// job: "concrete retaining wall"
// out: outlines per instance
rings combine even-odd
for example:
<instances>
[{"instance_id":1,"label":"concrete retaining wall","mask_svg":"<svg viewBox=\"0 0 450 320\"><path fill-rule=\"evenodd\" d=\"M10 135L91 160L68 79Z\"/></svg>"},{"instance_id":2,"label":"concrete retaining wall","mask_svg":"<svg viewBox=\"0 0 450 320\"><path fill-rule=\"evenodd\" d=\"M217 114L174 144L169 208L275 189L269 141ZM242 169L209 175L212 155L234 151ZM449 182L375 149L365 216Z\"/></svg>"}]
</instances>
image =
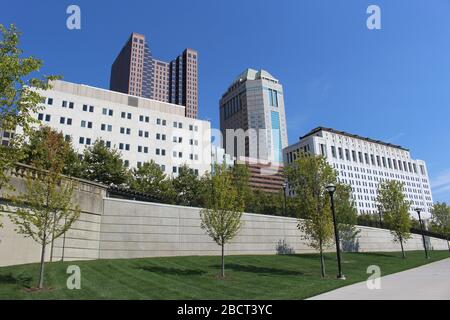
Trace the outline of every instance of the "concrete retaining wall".
<instances>
[{"instance_id":1,"label":"concrete retaining wall","mask_svg":"<svg viewBox=\"0 0 450 320\"><path fill-rule=\"evenodd\" d=\"M148 203L115 199L105 199L100 238L100 258L133 258L159 256L197 255L213 255L220 254L220 249L205 233L200 226L200 208L195 208ZM245 213L243 217L244 224L240 232L226 248L226 254L258 254L301 253L314 252L302 238L302 234L297 227L298 219ZM346 244L347 248L360 252L381 251L400 251L400 245L392 241L393 237L388 230L368 227L358 227L361 231L357 240L351 244ZM406 250L423 250L421 235L413 235L404 246ZM445 240L426 237L430 250L444 250L448 248ZM327 250L333 250L333 246Z\"/></svg>"},{"instance_id":2,"label":"concrete retaining wall","mask_svg":"<svg viewBox=\"0 0 450 320\"><path fill-rule=\"evenodd\" d=\"M105 187L87 182L81 182L75 195L75 199L80 205L82 212L80 218L66 234L64 246L64 260L102 259L189 255L220 255L220 249L205 233L200 227L200 208L195 208L107 198ZM226 248L226 254L257 254L302 253L313 252L302 238L302 234L297 228L297 219L291 218L253 214L243 214L243 227L237 236ZM0 266L37 262L40 258L40 247L34 241L16 233L5 212L0 212L0 217L4 224L4 228L0 229ZM366 227L359 227L361 231L355 243L345 244L346 249L363 252L374 251L400 251L400 245L392 241L392 236L388 230ZM427 237L428 247L433 250L448 250L447 241ZM405 250L423 250L422 240L419 235L414 235L405 245ZM60 260L62 256L64 236L54 242L53 261ZM16 192L20 192L23 188L18 177L14 183L17 187ZM47 262L51 248L47 248ZM333 250L333 246L327 250Z\"/></svg>"},{"instance_id":3,"label":"concrete retaining wall","mask_svg":"<svg viewBox=\"0 0 450 320\"><path fill-rule=\"evenodd\" d=\"M76 187L73 201L79 205L81 211L80 218L73 224L71 229L66 234L65 239L64 254L65 260L74 260L99 259L99 247L101 218L103 211L103 200L106 196L106 190L104 186L82 180ZM7 216L15 208L10 206L3 206L5 211L0 211L0 221L4 224L4 228L0 228L0 266L31 263L40 261L41 247L31 239L27 238L15 232L15 226L12 224ZM11 177L10 181L15 190L3 191L0 195L0 199L5 198L25 192L25 187L22 179L20 175ZM60 260L63 252L62 248L64 240L62 236L55 240L53 254L53 261ZM46 260L50 261L50 244L46 249Z\"/></svg>"}]
</instances>

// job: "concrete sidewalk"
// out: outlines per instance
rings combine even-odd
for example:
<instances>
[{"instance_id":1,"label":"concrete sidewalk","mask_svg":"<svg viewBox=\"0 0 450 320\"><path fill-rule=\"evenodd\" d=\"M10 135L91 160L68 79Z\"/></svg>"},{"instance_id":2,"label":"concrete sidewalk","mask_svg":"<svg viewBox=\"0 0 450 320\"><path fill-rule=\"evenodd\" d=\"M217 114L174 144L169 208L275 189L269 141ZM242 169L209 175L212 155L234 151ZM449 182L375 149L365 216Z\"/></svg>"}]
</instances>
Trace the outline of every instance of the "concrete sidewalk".
<instances>
[{"instance_id":1,"label":"concrete sidewalk","mask_svg":"<svg viewBox=\"0 0 450 320\"><path fill-rule=\"evenodd\" d=\"M426 265L397 273L381 277L381 289L373 289L371 290L367 288L366 282L362 282L337 289L311 298L308 300L406 300L450 300L450 258L449 258Z\"/></svg>"}]
</instances>

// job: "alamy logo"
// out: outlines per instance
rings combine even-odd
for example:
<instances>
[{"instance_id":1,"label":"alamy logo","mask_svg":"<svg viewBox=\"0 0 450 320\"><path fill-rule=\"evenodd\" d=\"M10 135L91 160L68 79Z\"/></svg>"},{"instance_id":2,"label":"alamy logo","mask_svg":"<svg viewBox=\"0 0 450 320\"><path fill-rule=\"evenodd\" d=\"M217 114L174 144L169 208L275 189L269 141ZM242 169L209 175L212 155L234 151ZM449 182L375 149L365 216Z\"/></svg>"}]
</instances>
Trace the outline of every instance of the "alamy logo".
<instances>
[{"instance_id":1,"label":"alamy logo","mask_svg":"<svg viewBox=\"0 0 450 320\"><path fill-rule=\"evenodd\" d=\"M375 265L370 265L367 269L367 274L371 274L371 276L367 279L366 284L368 289L370 290L377 289L381 289L381 270L379 266Z\"/></svg>"},{"instance_id":2,"label":"alamy logo","mask_svg":"<svg viewBox=\"0 0 450 320\"><path fill-rule=\"evenodd\" d=\"M66 284L68 289L71 290L77 289L77 290L81 289L81 271L79 266L75 265L69 265L67 269L66 273L71 275L67 278L67 280Z\"/></svg>"},{"instance_id":3,"label":"alamy logo","mask_svg":"<svg viewBox=\"0 0 450 320\"><path fill-rule=\"evenodd\" d=\"M71 5L67 7L66 12L69 15L66 21L66 25L69 30L80 30L81 28L81 10L79 6L75 5Z\"/></svg>"},{"instance_id":4,"label":"alamy logo","mask_svg":"<svg viewBox=\"0 0 450 320\"><path fill-rule=\"evenodd\" d=\"M371 15L367 18L366 24L368 29L371 30L377 30L381 29L381 10L379 6L377 5L369 5L367 9L366 13Z\"/></svg>"}]
</instances>

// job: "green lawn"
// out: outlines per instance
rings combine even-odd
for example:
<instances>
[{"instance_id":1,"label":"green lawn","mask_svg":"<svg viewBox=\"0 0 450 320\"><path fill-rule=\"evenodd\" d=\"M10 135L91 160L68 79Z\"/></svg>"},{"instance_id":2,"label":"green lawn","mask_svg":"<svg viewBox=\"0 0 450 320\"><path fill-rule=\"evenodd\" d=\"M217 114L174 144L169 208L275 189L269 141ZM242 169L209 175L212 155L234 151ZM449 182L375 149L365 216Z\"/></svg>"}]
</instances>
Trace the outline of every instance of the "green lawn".
<instances>
[{"instance_id":1,"label":"green lawn","mask_svg":"<svg viewBox=\"0 0 450 320\"><path fill-rule=\"evenodd\" d=\"M326 255L327 278L321 280L318 255L314 254L271 256L226 256L226 279L222 280L217 277L220 270L220 257L202 257L198 256L120 260L103 260L76 262L56 262L46 264L46 286L48 290L41 292L30 292L27 288L35 286L38 273L38 265L34 264L0 268L0 299L302 299L346 285L368 279L366 270L369 265L380 265L382 275L397 272L431 262L450 257L449 251L432 251L430 260L426 260L422 251L407 252L407 259L403 260L400 253L344 253L343 271L348 280L344 281L335 279L337 269L335 255L330 253ZM67 266L72 264L78 265L81 269L81 290L66 289Z\"/></svg>"}]
</instances>

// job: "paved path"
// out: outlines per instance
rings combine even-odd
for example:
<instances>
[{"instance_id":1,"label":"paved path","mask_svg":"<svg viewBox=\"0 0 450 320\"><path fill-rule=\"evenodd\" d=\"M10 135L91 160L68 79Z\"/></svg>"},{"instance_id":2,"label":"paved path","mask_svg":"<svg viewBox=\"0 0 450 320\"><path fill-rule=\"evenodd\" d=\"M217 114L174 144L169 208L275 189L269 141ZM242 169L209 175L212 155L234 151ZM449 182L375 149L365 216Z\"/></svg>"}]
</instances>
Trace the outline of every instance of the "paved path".
<instances>
[{"instance_id":1,"label":"paved path","mask_svg":"<svg viewBox=\"0 0 450 320\"><path fill-rule=\"evenodd\" d=\"M381 289L375 289L369 290L366 285L366 281L347 286L310 298L310 300L378 300L382 299L389 300L425 300L429 299L450 300L450 258L449 258L426 265L397 273L381 277Z\"/></svg>"}]
</instances>

